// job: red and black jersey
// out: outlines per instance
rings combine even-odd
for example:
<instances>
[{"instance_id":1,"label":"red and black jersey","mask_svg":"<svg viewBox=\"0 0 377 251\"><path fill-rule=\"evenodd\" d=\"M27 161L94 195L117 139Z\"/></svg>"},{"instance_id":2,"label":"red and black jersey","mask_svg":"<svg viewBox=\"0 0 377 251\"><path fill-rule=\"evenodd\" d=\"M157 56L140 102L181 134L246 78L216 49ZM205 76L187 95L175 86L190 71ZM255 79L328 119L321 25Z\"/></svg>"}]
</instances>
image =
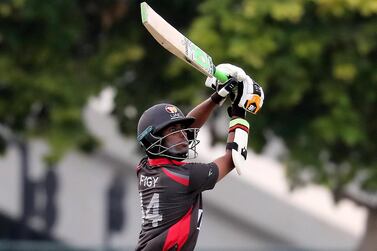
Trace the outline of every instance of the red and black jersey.
<instances>
[{"instance_id":1,"label":"red and black jersey","mask_svg":"<svg viewBox=\"0 0 377 251\"><path fill-rule=\"evenodd\" d=\"M203 213L201 192L205 190L210 190L215 186L218 176L218 166L214 163L205 164L199 163L188 163L172 160L167 158L151 159L144 158L140 163L138 167L137 174L139 181L139 190L141 202L142 218L142 224L138 244L136 250L150 251L169 250L194 250L197 240Z\"/></svg>"}]
</instances>

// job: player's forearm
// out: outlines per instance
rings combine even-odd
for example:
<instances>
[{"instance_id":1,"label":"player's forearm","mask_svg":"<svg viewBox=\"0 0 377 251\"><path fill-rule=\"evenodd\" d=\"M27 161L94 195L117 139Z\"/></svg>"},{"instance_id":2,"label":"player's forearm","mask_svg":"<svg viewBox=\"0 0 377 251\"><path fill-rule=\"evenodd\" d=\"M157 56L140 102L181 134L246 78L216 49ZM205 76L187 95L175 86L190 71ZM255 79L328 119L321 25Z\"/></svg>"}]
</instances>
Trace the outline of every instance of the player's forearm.
<instances>
[{"instance_id":1,"label":"player's forearm","mask_svg":"<svg viewBox=\"0 0 377 251\"><path fill-rule=\"evenodd\" d=\"M232 150L227 148L225 154L221 157L215 160L214 162L214 164L215 162L219 169L219 175L217 181L219 181L224 177L231 171L234 169L234 165L232 157ZM230 132L228 135L227 143L230 143L234 141L234 132Z\"/></svg>"},{"instance_id":2,"label":"player's forearm","mask_svg":"<svg viewBox=\"0 0 377 251\"><path fill-rule=\"evenodd\" d=\"M193 117L196 119L194 123L193 123L191 127L197 128L201 128L206 121L207 121L209 116L212 112L217 106L217 104L210 99L212 98L209 98L207 99L198 105L186 115L189 117Z\"/></svg>"}]
</instances>

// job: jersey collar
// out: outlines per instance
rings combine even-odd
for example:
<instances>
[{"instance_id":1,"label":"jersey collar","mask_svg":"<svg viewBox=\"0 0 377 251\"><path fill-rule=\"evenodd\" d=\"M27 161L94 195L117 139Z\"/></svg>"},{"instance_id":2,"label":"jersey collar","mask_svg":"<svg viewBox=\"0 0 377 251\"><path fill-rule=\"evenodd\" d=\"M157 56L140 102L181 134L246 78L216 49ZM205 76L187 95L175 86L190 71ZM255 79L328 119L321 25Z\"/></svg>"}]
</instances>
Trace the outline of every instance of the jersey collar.
<instances>
[{"instance_id":1,"label":"jersey collar","mask_svg":"<svg viewBox=\"0 0 377 251\"><path fill-rule=\"evenodd\" d=\"M185 162L175 160L167 158L163 158L149 159L148 157L148 165L151 166L171 165L173 164L174 165L180 166L186 164Z\"/></svg>"}]
</instances>

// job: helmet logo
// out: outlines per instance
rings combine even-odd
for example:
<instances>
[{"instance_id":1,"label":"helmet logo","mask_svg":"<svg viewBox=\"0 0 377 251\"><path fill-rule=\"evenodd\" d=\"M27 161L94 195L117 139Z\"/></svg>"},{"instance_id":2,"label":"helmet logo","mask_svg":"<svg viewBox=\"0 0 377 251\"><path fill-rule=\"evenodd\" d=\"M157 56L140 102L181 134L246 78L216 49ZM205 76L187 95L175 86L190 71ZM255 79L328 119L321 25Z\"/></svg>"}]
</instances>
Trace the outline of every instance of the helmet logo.
<instances>
[{"instance_id":1,"label":"helmet logo","mask_svg":"<svg viewBox=\"0 0 377 251\"><path fill-rule=\"evenodd\" d=\"M177 108L176 107L171 105L167 105L165 108L165 110L169 113L173 114L178 112Z\"/></svg>"},{"instance_id":2,"label":"helmet logo","mask_svg":"<svg viewBox=\"0 0 377 251\"><path fill-rule=\"evenodd\" d=\"M165 105L165 110L169 113L170 117L171 120L179 118L182 118L183 116L176 106L171 105L167 105L166 107Z\"/></svg>"}]
</instances>

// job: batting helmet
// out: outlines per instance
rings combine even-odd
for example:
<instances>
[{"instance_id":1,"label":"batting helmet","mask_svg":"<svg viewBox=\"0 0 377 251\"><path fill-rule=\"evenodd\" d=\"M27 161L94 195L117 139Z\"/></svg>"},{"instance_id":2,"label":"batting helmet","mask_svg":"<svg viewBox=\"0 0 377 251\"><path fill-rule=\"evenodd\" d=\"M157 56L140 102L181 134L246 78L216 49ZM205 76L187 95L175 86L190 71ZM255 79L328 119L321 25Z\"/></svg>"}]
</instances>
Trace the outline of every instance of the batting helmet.
<instances>
[{"instance_id":1,"label":"batting helmet","mask_svg":"<svg viewBox=\"0 0 377 251\"><path fill-rule=\"evenodd\" d=\"M137 139L142 146L151 158L150 154L154 155L158 155L158 149L153 145L156 145L156 142L161 141L161 131L165 128L173 124L179 123L184 125L186 129L191 126L196 119L192 117L185 117L181 110L172 104L162 103L153 106L145 111L140 118L138 123L137 134Z\"/></svg>"}]
</instances>

